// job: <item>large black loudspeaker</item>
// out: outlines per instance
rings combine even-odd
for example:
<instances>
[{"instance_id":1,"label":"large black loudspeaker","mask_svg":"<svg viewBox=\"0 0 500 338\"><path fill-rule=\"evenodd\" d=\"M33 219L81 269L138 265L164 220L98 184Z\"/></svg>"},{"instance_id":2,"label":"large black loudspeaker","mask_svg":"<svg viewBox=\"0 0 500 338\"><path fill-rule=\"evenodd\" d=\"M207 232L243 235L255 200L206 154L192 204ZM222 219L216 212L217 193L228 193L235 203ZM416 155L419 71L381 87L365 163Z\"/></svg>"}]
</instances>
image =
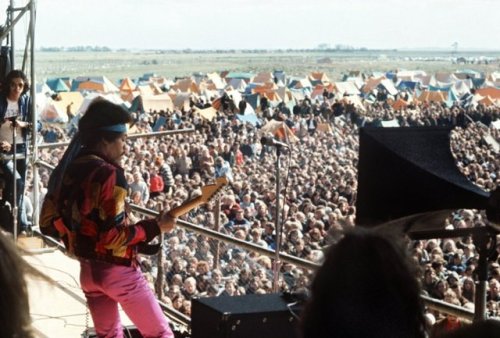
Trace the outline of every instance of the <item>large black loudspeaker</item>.
<instances>
[{"instance_id":1,"label":"large black loudspeaker","mask_svg":"<svg viewBox=\"0 0 500 338\"><path fill-rule=\"evenodd\" d=\"M286 301L278 294L270 294L266 295L225 296L209 298L200 298L192 301L191 338L287 338L298 338L298 310L289 307Z\"/></svg>"},{"instance_id":2,"label":"large black loudspeaker","mask_svg":"<svg viewBox=\"0 0 500 338\"><path fill-rule=\"evenodd\" d=\"M361 128L360 133L360 143L358 173L358 191L356 209L356 221L358 225L371 226L398 219L407 219L403 224L407 227L413 224L407 220L413 216L424 218L422 225L428 229L434 225L442 225L445 217L449 217L451 210L462 209L486 209L489 221L499 223L499 188L491 193L483 190L469 181L458 169L450 148L450 128L436 127L419 127L417 128Z\"/></svg>"}]
</instances>

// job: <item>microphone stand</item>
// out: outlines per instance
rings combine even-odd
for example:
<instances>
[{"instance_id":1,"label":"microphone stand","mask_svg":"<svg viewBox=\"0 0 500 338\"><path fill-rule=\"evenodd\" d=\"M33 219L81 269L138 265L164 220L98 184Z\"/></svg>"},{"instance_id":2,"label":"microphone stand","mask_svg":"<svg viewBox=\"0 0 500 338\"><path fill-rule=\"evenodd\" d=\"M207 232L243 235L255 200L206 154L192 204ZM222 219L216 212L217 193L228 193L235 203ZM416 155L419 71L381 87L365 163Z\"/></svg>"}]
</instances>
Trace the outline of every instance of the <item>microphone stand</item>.
<instances>
[{"instance_id":1,"label":"microphone stand","mask_svg":"<svg viewBox=\"0 0 500 338\"><path fill-rule=\"evenodd\" d=\"M17 144L16 140L17 134L17 130L16 132L17 126L16 117L12 117L10 120L12 124L13 128L13 141L12 146L13 158L12 156L13 164L13 202L12 206L13 226L13 232L14 240L16 243L17 239L18 218L17 216L18 212L17 197L17 158Z\"/></svg>"},{"instance_id":2,"label":"microphone stand","mask_svg":"<svg viewBox=\"0 0 500 338\"><path fill-rule=\"evenodd\" d=\"M275 224L276 240L275 259L273 268L274 272L273 279L273 290L275 293L279 293L279 274L281 266L280 256L279 256L281 244L281 238L280 211L280 165L281 145L277 144L276 147L276 157L277 155L275 166L276 190L276 197Z\"/></svg>"}]
</instances>

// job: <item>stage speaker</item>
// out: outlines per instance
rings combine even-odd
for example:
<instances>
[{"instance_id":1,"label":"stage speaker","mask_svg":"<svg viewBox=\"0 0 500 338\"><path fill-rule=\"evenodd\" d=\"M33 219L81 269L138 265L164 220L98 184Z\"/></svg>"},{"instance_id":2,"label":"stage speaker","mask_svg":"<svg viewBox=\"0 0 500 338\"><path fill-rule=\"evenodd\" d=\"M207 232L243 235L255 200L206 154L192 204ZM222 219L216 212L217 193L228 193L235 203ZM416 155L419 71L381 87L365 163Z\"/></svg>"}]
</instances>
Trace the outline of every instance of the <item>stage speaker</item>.
<instances>
[{"instance_id":1,"label":"stage speaker","mask_svg":"<svg viewBox=\"0 0 500 338\"><path fill-rule=\"evenodd\" d=\"M356 221L358 225L372 226L398 219L405 219L406 228L415 223L410 218L420 219L420 226L428 228L419 230L428 230L432 227L444 224L444 218L449 216L452 210L465 208L486 210L489 221L499 223L499 189L489 192L483 190L468 180L458 169L450 149L450 127L415 127L413 128L361 128L360 133L360 144L358 170L358 190L356 206Z\"/></svg>"},{"instance_id":2,"label":"stage speaker","mask_svg":"<svg viewBox=\"0 0 500 338\"><path fill-rule=\"evenodd\" d=\"M261 295L225 296L195 299L192 301L191 338L267 338L298 338L298 317L300 310L287 303L281 295L277 294Z\"/></svg>"}]
</instances>

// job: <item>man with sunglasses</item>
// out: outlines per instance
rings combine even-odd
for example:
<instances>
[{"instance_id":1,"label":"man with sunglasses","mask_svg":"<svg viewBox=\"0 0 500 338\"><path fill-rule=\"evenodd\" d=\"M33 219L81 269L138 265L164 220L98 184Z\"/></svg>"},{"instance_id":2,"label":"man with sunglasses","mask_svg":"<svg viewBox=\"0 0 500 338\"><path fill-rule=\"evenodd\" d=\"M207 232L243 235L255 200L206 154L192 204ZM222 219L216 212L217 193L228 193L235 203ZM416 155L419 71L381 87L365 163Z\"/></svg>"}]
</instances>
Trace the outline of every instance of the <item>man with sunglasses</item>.
<instances>
[{"instance_id":1,"label":"man with sunglasses","mask_svg":"<svg viewBox=\"0 0 500 338\"><path fill-rule=\"evenodd\" d=\"M6 182L5 191L3 196L13 205L14 197L14 176L16 184L16 200L18 208L18 212L17 216L18 220L18 232L26 232L30 231L30 225L27 220L23 200L27 166L26 151L27 153L27 137L32 124L28 121L31 119L31 97L28 95L29 85L27 77L21 70L12 70L7 75L2 85L0 92L0 175L3 175ZM14 163L11 156L16 152L16 167L14 173ZM13 232L12 225L3 225L8 230ZM15 139L13 129L16 128Z\"/></svg>"}]
</instances>

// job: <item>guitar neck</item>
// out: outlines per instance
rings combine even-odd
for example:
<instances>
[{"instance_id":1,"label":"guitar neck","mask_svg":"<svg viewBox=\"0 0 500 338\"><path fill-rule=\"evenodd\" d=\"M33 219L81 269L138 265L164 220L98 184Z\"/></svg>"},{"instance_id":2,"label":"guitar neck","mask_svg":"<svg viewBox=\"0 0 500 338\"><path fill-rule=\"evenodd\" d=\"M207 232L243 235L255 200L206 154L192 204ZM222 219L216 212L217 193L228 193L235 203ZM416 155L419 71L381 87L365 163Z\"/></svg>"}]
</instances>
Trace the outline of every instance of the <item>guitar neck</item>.
<instances>
[{"instance_id":1,"label":"guitar neck","mask_svg":"<svg viewBox=\"0 0 500 338\"><path fill-rule=\"evenodd\" d=\"M185 203L170 210L168 213L170 216L176 218L186 214L193 209L206 202L200 197L197 197Z\"/></svg>"}]
</instances>

